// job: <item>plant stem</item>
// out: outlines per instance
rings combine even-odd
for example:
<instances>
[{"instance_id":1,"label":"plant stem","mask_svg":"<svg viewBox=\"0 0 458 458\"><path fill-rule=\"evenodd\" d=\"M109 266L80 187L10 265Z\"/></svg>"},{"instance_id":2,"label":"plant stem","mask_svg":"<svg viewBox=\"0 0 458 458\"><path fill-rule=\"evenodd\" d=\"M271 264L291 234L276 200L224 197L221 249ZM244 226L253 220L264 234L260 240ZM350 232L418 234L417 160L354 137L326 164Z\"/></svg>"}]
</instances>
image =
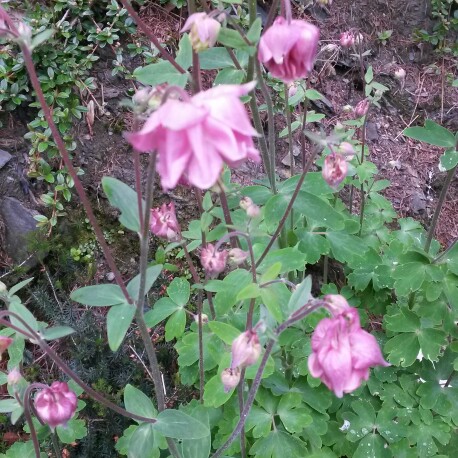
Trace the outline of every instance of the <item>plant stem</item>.
<instances>
[{"instance_id":1,"label":"plant stem","mask_svg":"<svg viewBox=\"0 0 458 458\"><path fill-rule=\"evenodd\" d=\"M239 383L237 389L240 417L243 411L244 405L244 399L243 392L245 381L244 382L245 374L245 368L243 368L241 372L240 382ZM240 435L241 458L246 458L246 450L245 429L243 424Z\"/></svg>"},{"instance_id":2,"label":"plant stem","mask_svg":"<svg viewBox=\"0 0 458 458\"><path fill-rule=\"evenodd\" d=\"M27 387L24 394L24 406L23 404L25 418L30 430L30 435L32 438L33 445L36 458L40 458L40 448L36 432L30 410L30 397L31 391L36 388L32 384Z\"/></svg>"},{"instance_id":3,"label":"plant stem","mask_svg":"<svg viewBox=\"0 0 458 458\"><path fill-rule=\"evenodd\" d=\"M165 59L178 70L182 74L187 73L176 61L162 46L159 41L156 37L150 30L147 26L141 19L132 6L128 0L119 0L137 25L154 45L158 50L163 58Z\"/></svg>"},{"instance_id":4,"label":"plant stem","mask_svg":"<svg viewBox=\"0 0 458 458\"><path fill-rule=\"evenodd\" d=\"M449 170L446 179L442 188L436 208L429 228L425 245L424 249L428 254L431 244L436 228L442 208L452 180L455 174L456 170L458 166L456 166ZM456 147L458 148L458 144Z\"/></svg>"},{"instance_id":5,"label":"plant stem","mask_svg":"<svg viewBox=\"0 0 458 458\"><path fill-rule=\"evenodd\" d=\"M311 153L309 158L300 177L295 189L286 209L285 212L267 246L256 263L256 267L258 267L265 257L273 245L280 234L285 223L296 199L301 187L317 153L317 149L313 149Z\"/></svg>"},{"instance_id":6,"label":"plant stem","mask_svg":"<svg viewBox=\"0 0 458 458\"><path fill-rule=\"evenodd\" d=\"M60 449L60 448L57 435L54 431L51 435L52 441L53 446L56 457L57 458L61 458L62 456Z\"/></svg>"},{"instance_id":7,"label":"plant stem","mask_svg":"<svg viewBox=\"0 0 458 458\"><path fill-rule=\"evenodd\" d=\"M255 62L256 72L257 72L259 85L265 101L267 107L268 121L268 136L270 168L270 178L269 180L272 188L272 192L275 194L277 193L276 189L275 172L276 160L275 129L273 108L273 104L271 96L263 77L261 66L260 62L256 58Z\"/></svg>"},{"instance_id":8,"label":"plant stem","mask_svg":"<svg viewBox=\"0 0 458 458\"><path fill-rule=\"evenodd\" d=\"M294 163L293 144L293 140L291 126L291 112L289 104L289 99L288 88L286 84L284 84L285 107L287 127L288 129L289 154L290 158L290 172L292 177L294 174Z\"/></svg>"},{"instance_id":9,"label":"plant stem","mask_svg":"<svg viewBox=\"0 0 458 458\"><path fill-rule=\"evenodd\" d=\"M220 200L226 225L228 226L229 233L234 230L229 226L233 225L228 204L227 198L226 194L224 190L224 184L219 179L219 192ZM230 240L231 248L237 248L239 245L238 238L232 238L231 236Z\"/></svg>"},{"instance_id":10,"label":"plant stem","mask_svg":"<svg viewBox=\"0 0 458 458\"><path fill-rule=\"evenodd\" d=\"M82 184L73 165L68 152L53 119L50 108L47 104L37 75L30 51L25 45L21 44L24 60L33 88L34 89L46 120L60 154L68 170L68 172L74 182L75 188L88 217L108 265L115 276L116 282L121 289L128 303L133 303L128 293L126 286L118 269L102 231L98 223Z\"/></svg>"},{"instance_id":11,"label":"plant stem","mask_svg":"<svg viewBox=\"0 0 458 458\"><path fill-rule=\"evenodd\" d=\"M280 1L281 0L273 0L272 2L264 28L265 30L271 26L277 14Z\"/></svg>"},{"instance_id":12,"label":"plant stem","mask_svg":"<svg viewBox=\"0 0 458 458\"><path fill-rule=\"evenodd\" d=\"M360 164L364 163L364 154L366 142L366 130L368 115L370 111L371 106L370 104L368 110L365 115L362 128L361 153ZM361 184L360 191L361 204L360 207L360 226L358 236L361 236L364 218L365 202L365 197L364 184ZM350 210L351 213L351 207ZM352 207L352 202L351 205Z\"/></svg>"}]
</instances>

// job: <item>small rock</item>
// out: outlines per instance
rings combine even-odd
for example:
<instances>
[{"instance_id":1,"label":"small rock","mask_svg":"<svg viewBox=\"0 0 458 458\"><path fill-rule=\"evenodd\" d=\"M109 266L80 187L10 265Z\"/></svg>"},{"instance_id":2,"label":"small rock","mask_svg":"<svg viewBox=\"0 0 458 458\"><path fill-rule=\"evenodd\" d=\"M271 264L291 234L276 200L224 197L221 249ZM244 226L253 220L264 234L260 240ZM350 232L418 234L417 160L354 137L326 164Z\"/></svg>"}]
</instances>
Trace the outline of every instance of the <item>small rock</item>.
<instances>
[{"instance_id":1,"label":"small rock","mask_svg":"<svg viewBox=\"0 0 458 458\"><path fill-rule=\"evenodd\" d=\"M426 198L425 194L421 191L418 191L411 196L411 208L414 214L419 214L423 213L426 209Z\"/></svg>"},{"instance_id":2,"label":"small rock","mask_svg":"<svg viewBox=\"0 0 458 458\"><path fill-rule=\"evenodd\" d=\"M0 215L6 228L5 233L5 252L16 264L20 264L26 260L32 253L28 249L28 244L32 240L33 233L36 229L37 222L34 218L34 213L22 205L20 201L12 197L5 197L0 203ZM36 255L30 257L24 265L28 267L34 267L39 261L38 256Z\"/></svg>"},{"instance_id":3,"label":"small rock","mask_svg":"<svg viewBox=\"0 0 458 458\"><path fill-rule=\"evenodd\" d=\"M376 124L370 121L368 121L366 125L366 139L370 141L376 141L380 138L378 133Z\"/></svg>"},{"instance_id":4,"label":"small rock","mask_svg":"<svg viewBox=\"0 0 458 458\"><path fill-rule=\"evenodd\" d=\"M115 279L115 274L112 272L110 272L106 274L106 279L111 282Z\"/></svg>"},{"instance_id":5,"label":"small rock","mask_svg":"<svg viewBox=\"0 0 458 458\"><path fill-rule=\"evenodd\" d=\"M4 167L11 159L12 158L11 154L4 150L0 149L0 169Z\"/></svg>"}]
</instances>

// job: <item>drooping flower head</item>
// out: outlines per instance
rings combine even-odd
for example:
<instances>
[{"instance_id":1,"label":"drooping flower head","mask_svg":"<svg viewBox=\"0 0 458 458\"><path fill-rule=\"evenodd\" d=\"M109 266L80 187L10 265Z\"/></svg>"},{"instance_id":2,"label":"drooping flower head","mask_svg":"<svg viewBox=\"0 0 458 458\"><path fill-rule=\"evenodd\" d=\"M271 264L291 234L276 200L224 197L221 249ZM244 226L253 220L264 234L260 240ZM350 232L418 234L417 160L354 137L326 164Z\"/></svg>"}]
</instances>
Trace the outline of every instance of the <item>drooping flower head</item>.
<instances>
[{"instance_id":1,"label":"drooping flower head","mask_svg":"<svg viewBox=\"0 0 458 458\"><path fill-rule=\"evenodd\" d=\"M1 362L3 352L13 343L13 339L12 338L0 335L0 360Z\"/></svg>"},{"instance_id":2,"label":"drooping flower head","mask_svg":"<svg viewBox=\"0 0 458 458\"><path fill-rule=\"evenodd\" d=\"M51 386L40 391L35 397L34 402L34 406L38 415L42 421L50 426L52 430L57 426L66 424L72 417L76 410L77 404L77 397L75 393L70 390L66 382L59 382L55 381Z\"/></svg>"},{"instance_id":3,"label":"drooping flower head","mask_svg":"<svg viewBox=\"0 0 458 458\"><path fill-rule=\"evenodd\" d=\"M235 339L232 344L232 353L231 368L244 367L255 364L259 357L261 352L261 347L258 336L255 330L251 329L244 332Z\"/></svg>"},{"instance_id":4,"label":"drooping flower head","mask_svg":"<svg viewBox=\"0 0 458 458\"><path fill-rule=\"evenodd\" d=\"M259 135L251 124L247 113L239 97L247 94L254 88L255 82L242 85L220 85L209 90L200 92L188 100L183 101L170 98L154 112L150 116L140 131L126 135L127 140L142 153L156 150L159 154L157 168L164 190L174 188L181 179L201 189L208 189L215 184L225 164L235 168L248 159L259 161L259 153L255 148L251 137Z\"/></svg>"},{"instance_id":5,"label":"drooping flower head","mask_svg":"<svg viewBox=\"0 0 458 458\"><path fill-rule=\"evenodd\" d=\"M357 104L354 110L354 114L358 117L361 117L367 114L370 104L368 99L363 99Z\"/></svg>"},{"instance_id":6,"label":"drooping flower head","mask_svg":"<svg viewBox=\"0 0 458 458\"><path fill-rule=\"evenodd\" d=\"M209 277L213 278L225 270L228 254L228 250L215 250L215 245L208 243L201 251L201 256L200 258L202 266Z\"/></svg>"},{"instance_id":7,"label":"drooping flower head","mask_svg":"<svg viewBox=\"0 0 458 458\"><path fill-rule=\"evenodd\" d=\"M314 377L320 378L323 383L339 397L346 393L352 392L360 386L363 380L369 380L369 368L379 365L385 367L390 365L384 359L375 337L361 328L358 312L355 308L350 307L343 296L337 295L324 296L333 317L323 319L317 326L312 336L311 342L312 352L308 360L309 373Z\"/></svg>"},{"instance_id":8,"label":"drooping flower head","mask_svg":"<svg viewBox=\"0 0 458 458\"><path fill-rule=\"evenodd\" d=\"M355 42L355 36L352 31L348 31L340 34L340 40L339 40L341 47L345 48L349 48L353 46Z\"/></svg>"},{"instance_id":9,"label":"drooping flower head","mask_svg":"<svg viewBox=\"0 0 458 458\"><path fill-rule=\"evenodd\" d=\"M160 208L155 208L151 210L151 214L150 229L152 233L159 237L165 238L171 242L180 240L180 228L176 216L174 203L170 201L169 205L164 203Z\"/></svg>"},{"instance_id":10,"label":"drooping flower head","mask_svg":"<svg viewBox=\"0 0 458 458\"><path fill-rule=\"evenodd\" d=\"M337 188L341 182L345 179L348 171L348 166L346 160L342 155L336 153L332 153L325 157L323 168L322 171L322 175L324 179L328 184L331 188Z\"/></svg>"},{"instance_id":11,"label":"drooping flower head","mask_svg":"<svg viewBox=\"0 0 458 458\"><path fill-rule=\"evenodd\" d=\"M313 68L319 37L319 29L313 25L305 21L299 20L291 20L289 24L286 18L281 17L277 17L271 27L262 35L259 43L258 58L267 68L273 76L281 80L285 83L289 83L307 76Z\"/></svg>"},{"instance_id":12,"label":"drooping flower head","mask_svg":"<svg viewBox=\"0 0 458 458\"><path fill-rule=\"evenodd\" d=\"M192 47L197 53L215 45L221 26L219 22L204 12L196 13L189 16L181 32L191 31L189 35Z\"/></svg>"}]
</instances>

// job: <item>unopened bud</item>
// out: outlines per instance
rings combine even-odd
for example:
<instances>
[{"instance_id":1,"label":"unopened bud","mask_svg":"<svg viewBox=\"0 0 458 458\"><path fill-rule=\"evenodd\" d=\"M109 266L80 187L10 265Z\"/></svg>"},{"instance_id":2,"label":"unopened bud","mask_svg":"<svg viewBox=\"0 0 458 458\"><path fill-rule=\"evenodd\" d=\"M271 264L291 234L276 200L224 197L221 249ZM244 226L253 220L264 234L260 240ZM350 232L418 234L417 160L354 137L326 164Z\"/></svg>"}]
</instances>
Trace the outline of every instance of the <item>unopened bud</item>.
<instances>
[{"instance_id":1,"label":"unopened bud","mask_svg":"<svg viewBox=\"0 0 458 458\"><path fill-rule=\"evenodd\" d=\"M233 389L237 386L240 380L240 370L237 366L236 368L228 368L224 370L221 374L221 379L224 386L224 392L228 392Z\"/></svg>"},{"instance_id":2,"label":"unopened bud","mask_svg":"<svg viewBox=\"0 0 458 458\"><path fill-rule=\"evenodd\" d=\"M18 36L19 34L19 40L21 40L25 45L29 47L31 46L32 38L32 30L28 25L23 22L19 22L17 26Z\"/></svg>"},{"instance_id":3,"label":"unopened bud","mask_svg":"<svg viewBox=\"0 0 458 458\"><path fill-rule=\"evenodd\" d=\"M16 385L22 378L22 376L18 368L13 368L8 374L7 379L7 383L10 385Z\"/></svg>"},{"instance_id":4,"label":"unopened bud","mask_svg":"<svg viewBox=\"0 0 458 458\"><path fill-rule=\"evenodd\" d=\"M243 210L247 210L248 207L252 205L253 205L253 203L252 199L246 196L241 199L239 204L240 206Z\"/></svg>"},{"instance_id":5,"label":"unopened bud","mask_svg":"<svg viewBox=\"0 0 458 458\"><path fill-rule=\"evenodd\" d=\"M347 104L348 105L343 106L342 111L345 112L353 112L353 108L352 106Z\"/></svg>"},{"instance_id":6,"label":"unopened bud","mask_svg":"<svg viewBox=\"0 0 458 458\"><path fill-rule=\"evenodd\" d=\"M254 219L252 218L257 218L260 214L260 207L254 204L248 207L246 211L248 217Z\"/></svg>"},{"instance_id":7,"label":"unopened bud","mask_svg":"<svg viewBox=\"0 0 458 458\"><path fill-rule=\"evenodd\" d=\"M345 156L347 160L351 160L353 157L355 153L353 146L348 142L342 142L339 146L339 148L338 148L341 154Z\"/></svg>"},{"instance_id":8,"label":"unopened bud","mask_svg":"<svg viewBox=\"0 0 458 458\"><path fill-rule=\"evenodd\" d=\"M345 48L349 48L353 46L355 42L355 37L353 33L351 32L342 32L340 36L340 40L339 40L341 47Z\"/></svg>"},{"instance_id":9,"label":"unopened bud","mask_svg":"<svg viewBox=\"0 0 458 458\"><path fill-rule=\"evenodd\" d=\"M294 84L290 84L288 88L288 97L291 98L295 95L296 95L297 91L297 86Z\"/></svg>"},{"instance_id":10,"label":"unopened bud","mask_svg":"<svg viewBox=\"0 0 458 458\"><path fill-rule=\"evenodd\" d=\"M364 40L364 36L360 33L357 33L354 37L355 43L358 45L362 44Z\"/></svg>"},{"instance_id":11,"label":"unopened bud","mask_svg":"<svg viewBox=\"0 0 458 458\"><path fill-rule=\"evenodd\" d=\"M242 264L246 259L248 257L249 253L238 248L234 248L230 250L229 251L229 260L235 264L238 265Z\"/></svg>"},{"instance_id":12,"label":"unopened bud","mask_svg":"<svg viewBox=\"0 0 458 458\"><path fill-rule=\"evenodd\" d=\"M361 117L366 115L368 111L369 107L369 100L367 99L363 99L357 104L354 110L354 112L357 117Z\"/></svg>"},{"instance_id":13,"label":"unopened bud","mask_svg":"<svg viewBox=\"0 0 458 458\"><path fill-rule=\"evenodd\" d=\"M406 75L406 71L402 68L398 68L395 72L394 74L396 79L402 80L404 79Z\"/></svg>"},{"instance_id":14,"label":"unopened bud","mask_svg":"<svg viewBox=\"0 0 458 458\"><path fill-rule=\"evenodd\" d=\"M248 330L238 336L232 343L232 355L231 368L240 367L245 367L256 363L261 353L261 347L257 333L253 330Z\"/></svg>"},{"instance_id":15,"label":"unopened bud","mask_svg":"<svg viewBox=\"0 0 458 458\"><path fill-rule=\"evenodd\" d=\"M202 314L201 317L202 324L207 324L209 320L208 319L208 315L204 314ZM196 314L192 317L194 317L194 321L197 323L199 323L199 316L200 315Z\"/></svg>"},{"instance_id":16,"label":"unopened bud","mask_svg":"<svg viewBox=\"0 0 458 458\"><path fill-rule=\"evenodd\" d=\"M190 31L189 37L194 51L199 52L215 45L221 26L221 24L215 19L203 12L191 14L187 20L181 32Z\"/></svg>"},{"instance_id":17,"label":"unopened bud","mask_svg":"<svg viewBox=\"0 0 458 458\"><path fill-rule=\"evenodd\" d=\"M350 308L350 306L347 301L342 295L336 294L331 294L324 296L323 300L326 302L326 307L334 314L332 315L337 315Z\"/></svg>"},{"instance_id":18,"label":"unopened bud","mask_svg":"<svg viewBox=\"0 0 458 458\"><path fill-rule=\"evenodd\" d=\"M0 360L1 362L3 352L13 343L13 339L12 338L0 335Z\"/></svg>"},{"instance_id":19,"label":"unopened bud","mask_svg":"<svg viewBox=\"0 0 458 458\"><path fill-rule=\"evenodd\" d=\"M345 179L348 171L348 166L346 161L344 157L339 154L333 153L325 157L324 165L322 171L322 175L324 179L328 184L331 188L337 188L341 182Z\"/></svg>"}]
</instances>

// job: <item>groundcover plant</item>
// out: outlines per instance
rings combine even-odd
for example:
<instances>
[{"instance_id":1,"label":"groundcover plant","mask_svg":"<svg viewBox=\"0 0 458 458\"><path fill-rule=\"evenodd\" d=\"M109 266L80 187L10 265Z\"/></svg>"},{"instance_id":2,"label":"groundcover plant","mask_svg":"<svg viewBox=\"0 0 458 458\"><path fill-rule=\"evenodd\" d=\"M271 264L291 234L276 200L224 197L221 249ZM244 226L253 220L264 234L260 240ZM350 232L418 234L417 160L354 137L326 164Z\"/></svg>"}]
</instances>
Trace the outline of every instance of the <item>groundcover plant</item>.
<instances>
[{"instance_id":1,"label":"groundcover plant","mask_svg":"<svg viewBox=\"0 0 458 458\"><path fill-rule=\"evenodd\" d=\"M323 118L309 109L309 102L322 99L309 80L322 47L317 26L293 16L290 0L273 1L265 25L256 15L256 1L202 2L198 10L194 0L188 2L189 15L175 56L165 49L127 0L112 1L112 6L129 15L157 49L158 60L133 72L139 86L132 100L134 127L123 135L132 148L136 189L112 177L103 177L101 185L111 205L119 210L119 223L138 237L139 251L137 273L128 278L120 272L46 100L33 61L33 51L52 35L52 29L35 34L6 4L0 7L0 35L19 47L37 101L115 281L76 288L70 295L73 305L104 312L107 343L112 352L127 351L123 343L132 328L142 342L151 390L144 391L126 382L121 399L114 399L87 383L61 356L50 341L72 338L73 328L41 321L27 308L26 287L33 278L8 286L0 282L0 298L5 306L0 312L0 353L7 356L7 371L0 374L8 393L0 401L0 412L8 414L10 423L23 425L28 440L15 442L1 457L70 456L68 445L86 436L86 400L91 398L101 404L106 420L118 415L132 420L115 444L117 454L134 458L301 457L402 457L457 456L458 394L455 371L458 365L458 249L455 243L443 250L434 238L438 219L458 163L457 135L431 120L405 130L405 136L443 148L440 166L448 173L427 231L411 218L398 218L390 202L381 193L390 183L377 178L377 167L367 159L366 123L388 88L378 81L371 66L366 68L364 36L356 30L343 30L333 49L348 49L360 63L364 97L351 111L353 118L336 124L332 132L311 128ZM165 342L174 342L177 383L190 387L190 395L171 409L152 330L162 323ZM34 346L59 369L60 378L46 381L27 372L26 352ZM183 185L197 208L195 220L181 220L172 197L159 205L157 195ZM276 145L285 135L289 140L291 177L281 181L276 172ZM266 172L247 187L232 179L231 171L244 164ZM329 263L342 266L339 286L327 282ZM159 299L152 293L164 271L173 271ZM293 132L299 133L301 162L295 166ZM248 10L243 21L233 15L230 2ZM280 133L275 121L283 113L287 128ZM161 243L155 252L149 248L152 239ZM293 109L299 105L299 115L292 121ZM341 189L350 190L343 201Z\"/></svg>"}]
</instances>

